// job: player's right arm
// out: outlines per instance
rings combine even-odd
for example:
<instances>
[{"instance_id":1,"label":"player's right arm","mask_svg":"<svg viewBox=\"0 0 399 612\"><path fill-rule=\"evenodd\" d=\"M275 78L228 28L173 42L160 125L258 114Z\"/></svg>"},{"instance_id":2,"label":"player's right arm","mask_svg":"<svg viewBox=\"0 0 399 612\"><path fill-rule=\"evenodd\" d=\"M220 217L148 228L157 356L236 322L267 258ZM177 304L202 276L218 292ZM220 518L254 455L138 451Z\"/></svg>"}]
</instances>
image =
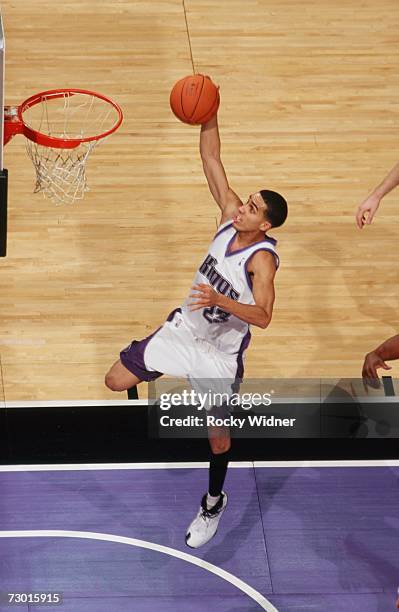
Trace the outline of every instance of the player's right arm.
<instances>
[{"instance_id":1,"label":"player's right arm","mask_svg":"<svg viewBox=\"0 0 399 612\"><path fill-rule=\"evenodd\" d=\"M359 206L356 213L356 222L360 230L365 225L371 223L376 212L383 197L399 185L399 161L385 178L363 202Z\"/></svg>"},{"instance_id":2,"label":"player's right arm","mask_svg":"<svg viewBox=\"0 0 399 612\"><path fill-rule=\"evenodd\" d=\"M220 156L220 139L217 120L217 114L211 120L201 126L200 139L200 152L204 171L211 193L222 212L221 224L233 217L238 213L238 209L242 204L242 202L236 193L230 188Z\"/></svg>"}]
</instances>

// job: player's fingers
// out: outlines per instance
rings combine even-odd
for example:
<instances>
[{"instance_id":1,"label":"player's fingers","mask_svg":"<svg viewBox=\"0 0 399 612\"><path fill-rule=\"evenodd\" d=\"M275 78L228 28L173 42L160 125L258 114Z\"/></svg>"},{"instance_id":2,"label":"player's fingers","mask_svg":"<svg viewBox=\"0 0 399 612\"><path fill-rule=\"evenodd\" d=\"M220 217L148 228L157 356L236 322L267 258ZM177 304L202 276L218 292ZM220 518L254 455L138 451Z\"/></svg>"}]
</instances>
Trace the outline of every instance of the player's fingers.
<instances>
[{"instance_id":1,"label":"player's fingers","mask_svg":"<svg viewBox=\"0 0 399 612\"><path fill-rule=\"evenodd\" d=\"M359 211L358 217L359 219L359 228L361 229L366 225L369 212L368 209L361 208Z\"/></svg>"},{"instance_id":2,"label":"player's fingers","mask_svg":"<svg viewBox=\"0 0 399 612\"><path fill-rule=\"evenodd\" d=\"M195 296L191 296L194 298L191 304L198 304L207 302L207 300L206 298L202 296L197 295Z\"/></svg>"},{"instance_id":3,"label":"player's fingers","mask_svg":"<svg viewBox=\"0 0 399 612\"><path fill-rule=\"evenodd\" d=\"M363 377L367 379L371 379L378 378L377 369L376 371L377 365L378 364L372 362L368 359L365 363L363 367L362 374Z\"/></svg>"},{"instance_id":4,"label":"player's fingers","mask_svg":"<svg viewBox=\"0 0 399 612\"><path fill-rule=\"evenodd\" d=\"M199 305L193 305L189 306L189 310L192 312L199 310L207 306L205 305L207 304L201 304Z\"/></svg>"},{"instance_id":5,"label":"player's fingers","mask_svg":"<svg viewBox=\"0 0 399 612\"><path fill-rule=\"evenodd\" d=\"M371 378L378 378L377 370L377 366L376 365L372 365L368 367L368 376Z\"/></svg>"},{"instance_id":6,"label":"player's fingers","mask_svg":"<svg viewBox=\"0 0 399 612\"><path fill-rule=\"evenodd\" d=\"M358 225L359 229L362 229L363 225L363 212L359 207L357 211L356 217L357 227Z\"/></svg>"},{"instance_id":7,"label":"player's fingers","mask_svg":"<svg viewBox=\"0 0 399 612\"><path fill-rule=\"evenodd\" d=\"M366 387L368 386L372 388L380 388L380 381L377 372L378 362L373 362L368 356L363 365L362 371L362 375L363 381L366 391L368 391Z\"/></svg>"},{"instance_id":8,"label":"player's fingers","mask_svg":"<svg viewBox=\"0 0 399 612\"><path fill-rule=\"evenodd\" d=\"M204 294L209 290L209 286L201 283L202 284L198 284L192 287L192 290L198 291L199 293Z\"/></svg>"},{"instance_id":9,"label":"player's fingers","mask_svg":"<svg viewBox=\"0 0 399 612\"><path fill-rule=\"evenodd\" d=\"M393 369L381 359L377 359L373 364L369 366L369 370L374 374L377 375L377 370L378 368L382 368L386 370L388 370Z\"/></svg>"},{"instance_id":10,"label":"player's fingers","mask_svg":"<svg viewBox=\"0 0 399 612\"><path fill-rule=\"evenodd\" d=\"M371 378L367 379L368 383L368 385L372 388L376 389L380 388L380 380L377 376L376 378Z\"/></svg>"},{"instance_id":11,"label":"player's fingers","mask_svg":"<svg viewBox=\"0 0 399 612\"><path fill-rule=\"evenodd\" d=\"M189 306L197 306L201 307L208 306L209 304L208 300L205 298L199 298L189 303Z\"/></svg>"}]
</instances>

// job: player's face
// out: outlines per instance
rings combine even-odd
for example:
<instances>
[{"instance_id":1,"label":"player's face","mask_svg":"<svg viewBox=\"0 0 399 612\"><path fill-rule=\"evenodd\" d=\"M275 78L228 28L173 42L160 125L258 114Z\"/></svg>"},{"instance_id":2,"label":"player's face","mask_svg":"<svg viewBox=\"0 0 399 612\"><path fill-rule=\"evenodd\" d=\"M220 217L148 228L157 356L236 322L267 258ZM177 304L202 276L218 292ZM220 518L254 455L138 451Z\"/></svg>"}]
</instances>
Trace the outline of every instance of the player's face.
<instances>
[{"instance_id":1,"label":"player's face","mask_svg":"<svg viewBox=\"0 0 399 612\"><path fill-rule=\"evenodd\" d=\"M240 207L237 214L233 219L233 225L236 230L241 231L258 231L266 232L272 225L266 220L265 215L266 205L260 193L254 193L249 196L247 202Z\"/></svg>"}]
</instances>

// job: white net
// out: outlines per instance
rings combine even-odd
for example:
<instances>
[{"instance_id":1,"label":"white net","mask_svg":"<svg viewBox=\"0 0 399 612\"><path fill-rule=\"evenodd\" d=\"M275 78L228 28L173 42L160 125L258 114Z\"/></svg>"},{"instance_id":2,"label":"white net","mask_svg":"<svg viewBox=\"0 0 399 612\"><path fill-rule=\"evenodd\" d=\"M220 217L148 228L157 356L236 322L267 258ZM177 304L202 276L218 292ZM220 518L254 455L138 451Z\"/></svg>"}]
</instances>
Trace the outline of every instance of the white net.
<instances>
[{"instance_id":1,"label":"white net","mask_svg":"<svg viewBox=\"0 0 399 612\"><path fill-rule=\"evenodd\" d=\"M42 96L40 103L27 108L23 113L24 124L38 132L54 138L66 140L78 139L90 137L106 132L114 126L118 117L117 110L108 102L91 94L66 92ZM41 145L29 139L26 142L27 152L32 161L36 171L36 181L35 192L41 192L56 204L67 204L83 198L84 194L88 190L86 172L86 163L92 151L104 138L80 143L76 148L57 148Z\"/></svg>"},{"instance_id":2,"label":"white net","mask_svg":"<svg viewBox=\"0 0 399 612\"><path fill-rule=\"evenodd\" d=\"M27 139L26 145L28 154L34 165L36 172L36 183L34 192L42 192L56 204L72 203L83 198L84 193L88 190L86 172L86 162L91 152L98 141L93 141L79 145L77 149L57 149L41 146Z\"/></svg>"}]
</instances>

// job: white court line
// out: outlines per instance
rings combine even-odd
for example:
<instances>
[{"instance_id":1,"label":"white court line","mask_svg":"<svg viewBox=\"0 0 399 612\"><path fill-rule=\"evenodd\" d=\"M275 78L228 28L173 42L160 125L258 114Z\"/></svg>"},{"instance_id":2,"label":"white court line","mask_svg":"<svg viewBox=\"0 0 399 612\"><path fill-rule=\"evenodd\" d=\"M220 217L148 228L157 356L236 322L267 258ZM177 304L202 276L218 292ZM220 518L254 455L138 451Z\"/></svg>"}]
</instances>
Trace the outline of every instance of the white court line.
<instances>
[{"instance_id":1,"label":"white court line","mask_svg":"<svg viewBox=\"0 0 399 612\"><path fill-rule=\"evenodd\" d=\"M0 465L0 472L38 471L60 471L119 470L137 470L188 469L209 468L209 462L160 462L156 463L109 463L87 464L63 464L7 465ZM253 468L253 463L249 461L244 462L232 462L228 465L233 468Z\"/></svg>"},{"instance_id":2,"label":"white court line","mask_svg":"<svg viewBox=\"0 0 399 612\"><path fill-rule=\"evenodd\" d=\"M137 405L142 406L149 406L148 401L144 399L145 400L80 400L82 401L74 400L64 400L36 401L10 401L4 400L7 408L26 408L49 407L86 407L95 406L99 407L116 406L133 406Z\"/></svg>"},{"instance_id":3,"label":"white court line","mask_svg":"<svg viewBox=\"0 0 399 612\"><path fill-rule=\"evenodd\" d=\"M287 468L291 467L302 468L344 467L399 467L399 460L393 459L387 460L328 460L292 461L294 462L286 461L254 461L254 468L272 468L276 467L283 468Z\"/></svg>"},{"instance_id":4,"label":"white court line","mask_svg":"<svg viewBox=\"0 0 399 612\"><path fill-rule=\"evenodd\" d=\"M204 469L209 467L209 462L160 462L156 463L105 463L83 464L40 464L8 465L0 465L0 472L61 471L120 470L140 470L185 469ZM344 467L399 467L399 460L390 460L330 460L292 461L255 461L229 462L229 468L303 468Z\"/></svg>"},{"instance_id":5,"label":"white court line","mask_svg":"<svg viewBox=\"0 0 399 612\"><path fill-rule=\"evenodd\" d=\"M52 537L76 538L105 541L115 543L119 543L152 550L172 556L197 566L218 576L231 584L243 592L256 602L262 609L268 612L279 612L276 608L261 594L239 578L217 566L214 565L204 560L178 550L151 542L142 540L109 534L90 532L55 530L30 530L28 531L0 531L0 537L4 538Z\"/></svg>"},{"instance_id":6,"label":"white court line","mask_svg":"<svg viewBox=\"0 0 399 612\"><path fill-rule=\"evenodd\" d=\"M5 408L27 408L50 407L86 407L95 406L99 407L126 406L148 406L154 403L152 399L150 404L147 399L129 400L124 399L118 400L60 400L38 401L8 401L5 398ZM323 399L317 398L286 397L274 399L271 405L288 404L323 404ZM357 398L360 404L377 403L388 404L392 403L397 404L399 400L398 396L377 396L373 397L361 397ZM348 399L335 398L333 403L338 404L347 403Z\"/></svg>"}]
</instances>

